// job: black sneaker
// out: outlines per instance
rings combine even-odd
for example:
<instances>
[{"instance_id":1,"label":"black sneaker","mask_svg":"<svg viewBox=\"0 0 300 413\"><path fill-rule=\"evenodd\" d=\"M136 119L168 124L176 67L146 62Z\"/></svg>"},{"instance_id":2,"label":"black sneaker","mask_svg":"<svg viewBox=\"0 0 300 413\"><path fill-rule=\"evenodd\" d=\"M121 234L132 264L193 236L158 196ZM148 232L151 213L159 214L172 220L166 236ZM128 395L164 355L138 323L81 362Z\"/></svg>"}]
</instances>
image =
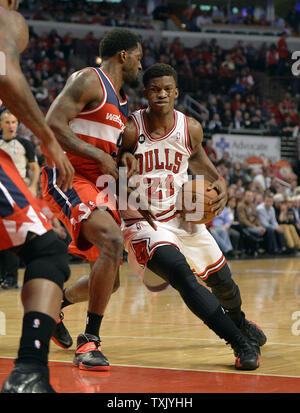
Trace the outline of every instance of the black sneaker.
<instances>
[{"instance_id":1,"label":"black sneaker","mask_svg":"<svg viewBox=\"0 0 300 413\"><path fill-rule=\"evenodd\" d=\"M254 370L258 368L260 363L260 349L258 344L256 341L250 340L242 336L238 336L234 342L230 343L236 357L235 368L241 370Z\"/></svg>"},{"instance_id":2,"label":"black sneaker","mask_svg":"<svg viewBox=\"0 0 300 413\"><path fill-rule=\"evenodd\" d=\"M18 289L18 283L16 278L8 276L2 281L1 286L3 289L8 290L14 289Z\"/></svg>"},{"instance_id":3,"label":"black sneaker","mask_svg":"<svg viewBox=\"0 0 300 413\"><path fill-rule=\"evenodd\" d=\"M19 363L21 364L17 364L9 376L5 381L2 388L1 393L56 393L52 387L49 382L49 371L47 367L45 367L27 364L23 364Z\"/></svg>"},{"instance_id":4,"label":"black sneaker","mask_svg":"<svg viewBox=\"0 0 300 413\"><path fill-rule=\"evenodd\" d=\"M73 340L63 322L64 316L63 312L60 312L58 320L52 336L51 338L53 342L62 348L66 349L71 347L73 343Z\"/></svg>"},{"instance_id":5,"label":"black sneaker","mask_svg":"<svg viewBox=\"0 0 300 413\"><path fill-rule=\"evenodd\" d=\"M243 319L241 324L239 328L243 335L244 335L250 339L254 339L258 342L259 346L263 346L266 342L267 338L261 328L251 321L249 321L245 318L245 314L243 312Z\"/></svg>"},{"instance_id":6,"label":"black sneaker","mask_svg":"<svg viewBox=\"0 0 300 413\"><path fill-rule=\"evenodd\" d=\"M74 359L73 360L73 364L83 370L103 371L107 371L111 368L108 361L101 351L100 338L94 335L88 334L80 334L77 338L77 346Z\"/></svg>"}]
</instances>

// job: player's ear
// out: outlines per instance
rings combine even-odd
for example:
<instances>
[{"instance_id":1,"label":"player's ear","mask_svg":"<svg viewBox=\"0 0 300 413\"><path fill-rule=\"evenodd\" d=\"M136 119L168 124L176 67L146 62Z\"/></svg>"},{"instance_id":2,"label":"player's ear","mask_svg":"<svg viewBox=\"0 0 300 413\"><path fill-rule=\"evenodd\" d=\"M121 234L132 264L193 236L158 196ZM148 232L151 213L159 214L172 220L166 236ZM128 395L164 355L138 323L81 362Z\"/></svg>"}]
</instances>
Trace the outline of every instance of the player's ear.
<instances>
[{"instance_id":1,"label":"player's ear","mask_svg":"<svg viewBox=\"0 0 300 413\"><path fill-rule=\"evenodd\" d=\"M119 55L122 63L125 63L127 59L128 55L127 51L123 50L119 52Z\"/></svg>"},{"instance_id":2,"label":"player's ear","mask_svg":"<svg viewBox=\"0 0 300 413\"><path fill-rule=\"evenodd\" d=\"M17 10L19 5L19 4L18 0L7 0L7 2L9 10Z\"/></svg>"},{"instance_id":3,"label":"player's ear","mask_svg":"<svg viewBox=\"0 0 300 413\"><path fill-rule=\"evenodd\" d=\"M177 99L179 95L179 92L177 87L175 90L175 98Z\"/></svg>"},{"instance_id":4,"label":"player's ear","mask_svg":"<svg viewBox=\"0 0 300 413\"><path fill-rule=\"evenodd\" d=\"M147 98L147 92L146 88L143 88L142 91L143 97L146 98Z\"/></svg>"}]
</instances>

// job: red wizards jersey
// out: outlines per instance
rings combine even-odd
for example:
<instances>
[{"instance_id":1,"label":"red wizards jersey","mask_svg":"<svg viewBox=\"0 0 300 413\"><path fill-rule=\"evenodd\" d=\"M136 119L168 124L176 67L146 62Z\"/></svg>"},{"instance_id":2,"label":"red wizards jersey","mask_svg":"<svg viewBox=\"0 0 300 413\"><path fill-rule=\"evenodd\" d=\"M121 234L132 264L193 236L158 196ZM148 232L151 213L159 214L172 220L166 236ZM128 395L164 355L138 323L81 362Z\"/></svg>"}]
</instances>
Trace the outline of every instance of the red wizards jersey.
<instances>
[{"instance_id":1,"label":"red wizards jersey","mask_svg":"<svg viewBox=\"0 0 300 413\"><path fill-rule=\"evenodd\" d=\"M117 146L118 140L126 125L128 113L128 105L126 97L123 91L124 100L120 101L117 94L111 79L101 68L91 68L96 72L99 78L99 82L103 90L103 98L100 104L96 107L90 110L85 110L78 114L74 119L69 122L69 126L74 133L82 140L104 151L115 158L117 154ZM68 157L76 172L95 183L101 172L100 165L91 160L67 153Z\"/></svg>"},{"instance_id":2,"label":"red wizards jersey","mask_svg":"<svg viewBox=\"0 0 300 413\"><path fill-rule=\"evenodd\" d=\"M10 156L5 152L0 149L0 250L4 250L24 244L29 233L33 233L38 235L42 235L52 229L49 222L42 212L17 170Z\"/></svg>"}]
</instances>

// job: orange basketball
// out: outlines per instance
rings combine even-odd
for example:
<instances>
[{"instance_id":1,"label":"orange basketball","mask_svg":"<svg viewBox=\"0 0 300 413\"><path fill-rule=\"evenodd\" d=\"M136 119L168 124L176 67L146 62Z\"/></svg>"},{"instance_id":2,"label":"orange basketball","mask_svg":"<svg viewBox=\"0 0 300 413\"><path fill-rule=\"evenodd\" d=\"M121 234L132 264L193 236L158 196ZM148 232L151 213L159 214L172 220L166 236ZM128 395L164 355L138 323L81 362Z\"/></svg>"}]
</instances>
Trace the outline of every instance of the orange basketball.
<instances>
[{"instance_id":1,"label":"orange basketball","mask_svg":"<svg viewBox=\"0 0 300 413\"><path fill-rule=\"evenodd\" d=\"M211 211L211 205L209 205L210 200L215 199L218 195L217 191L213 189L209 191L207 189L211 182L204 178L203 180L192 180L185 183L182 187L178 195L177 200L177 210L182 211L186 221L189 221L196 224L204 224L210 221L215 217L214 212Z\"/></svg>"}]
</instances>

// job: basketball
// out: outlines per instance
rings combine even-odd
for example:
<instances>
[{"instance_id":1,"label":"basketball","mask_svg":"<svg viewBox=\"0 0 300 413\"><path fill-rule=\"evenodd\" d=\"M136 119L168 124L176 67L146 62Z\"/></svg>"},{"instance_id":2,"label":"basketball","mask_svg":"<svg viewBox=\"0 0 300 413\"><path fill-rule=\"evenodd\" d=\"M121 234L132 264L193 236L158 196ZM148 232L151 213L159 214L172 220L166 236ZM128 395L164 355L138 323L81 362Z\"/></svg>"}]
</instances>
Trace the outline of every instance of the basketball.
<instances>
[{"instance_id":1,"label":"basketball","mask_svg":"<svg viewBox=\"0 0 300 413\"><path fill-rule=\"evenodd\" d=\"M213 189L209 191L207 189L211 182L204 178L203 180L192 180L185 183L182 187L178 195L177 200L177 209L183 213L185 220L197 224L204 224L210 221L215 217L214 212L211 211L211 205L208 205L210 201L218 196L217 190Z\"/></svg>"}]
</instances>

